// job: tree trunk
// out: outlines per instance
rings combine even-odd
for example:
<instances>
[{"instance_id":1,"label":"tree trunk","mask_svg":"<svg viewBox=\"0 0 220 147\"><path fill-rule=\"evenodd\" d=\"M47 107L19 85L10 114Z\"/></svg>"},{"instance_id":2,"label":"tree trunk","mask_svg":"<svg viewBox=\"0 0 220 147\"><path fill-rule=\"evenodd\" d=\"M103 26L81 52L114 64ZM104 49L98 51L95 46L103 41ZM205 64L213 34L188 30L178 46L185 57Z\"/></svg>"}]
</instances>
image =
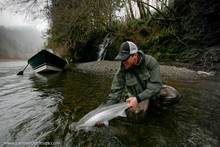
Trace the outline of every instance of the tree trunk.
<instances>
[{"instance_id":1,"label":"tree trunk","mask_svg":"<svg viewBox=\"0 0 220 147\"><path fill-rule=\"evenodd\" d=\"M144 18L146 18L146 13L145 8L143 2L143 0L140 0L141 7L143 12Z\"/></svg>"},{"instance_id":2,"label":"tree trunk","mask_svg":"<svg viewBox=\"0 0 220 147\"><path fill-rule=\"evenodd\" d=\"M135 18L134 15L132 7L131 0L128 0L129 10L130 10L131 18L134 19Z\"/></svg>"},{"instance_id":3,"label":"tree trunk","mask_svg":"<svg viewBox=\"0 0 220 147\"><path fill-rule=\"evenodd\" d=\"M130 7L126 4L128 3L125 3L125 9L127 14L127 18L131 19L132 17L128 7Z\"/></svg>"},{"instance_id":4,"label":"tree trunk","mask_svg":"<svg viewBox=\"0 0 220 147\"><path fill-rule=\"evenodd\" d=\"M157 0L155 1L156 3L156 9L160 10L159 2L161 1Z\"/></svg>"},{"instance_id":5,"label":"tree trunk","mask_svg":"<svg viewBox=\"0 0 220 147\"><path fill-rule=\"evenodd\" d=\"M150 8L147 4L145 7L143 2L142 5L143 3L143 8L144 6L146 10L147 9L146 17L149 18L151 14L150 9ZM146 3L149 4L149 1L151 0L146 0Z\"/></svg>"},{"instance_id":6,"label":"tree trunk","mask_svg":"<svg viewBox=\"0 0 220 147\"><path fill-rule=\"evenodd\" d=\"M141 20L142 19L145 17L143 9L142 5L143 7L142 2L141 0L136 0L139 11L140 15Z\"/></svg>"}]
</instances>

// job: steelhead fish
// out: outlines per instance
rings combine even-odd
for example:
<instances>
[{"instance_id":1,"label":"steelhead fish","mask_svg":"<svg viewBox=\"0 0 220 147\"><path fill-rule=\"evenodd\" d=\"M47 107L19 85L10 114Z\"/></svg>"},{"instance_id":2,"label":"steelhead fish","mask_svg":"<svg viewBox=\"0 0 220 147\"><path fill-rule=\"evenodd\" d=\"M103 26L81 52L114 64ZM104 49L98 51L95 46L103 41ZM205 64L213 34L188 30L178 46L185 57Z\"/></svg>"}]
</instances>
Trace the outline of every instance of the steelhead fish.
<instances>
[{"instance_id":1,"label":"steelhead fish","mask_svg":"<svg viewBox=\"0 0 220 147\"><path fill-rule=\"evenodd\" d=\"M98 122L104 122L105 125L108 125L108 121L115 118L119 116L124 117L126 117L126 115L125 111L128 107L128 103L126 102L122 102L124 103L113 104L115 105L106 106L99 108L99 107L86 114L85 116L78 121L75 127L75 130L86 129L93 126Z\"/></svg>"}]
</instances>

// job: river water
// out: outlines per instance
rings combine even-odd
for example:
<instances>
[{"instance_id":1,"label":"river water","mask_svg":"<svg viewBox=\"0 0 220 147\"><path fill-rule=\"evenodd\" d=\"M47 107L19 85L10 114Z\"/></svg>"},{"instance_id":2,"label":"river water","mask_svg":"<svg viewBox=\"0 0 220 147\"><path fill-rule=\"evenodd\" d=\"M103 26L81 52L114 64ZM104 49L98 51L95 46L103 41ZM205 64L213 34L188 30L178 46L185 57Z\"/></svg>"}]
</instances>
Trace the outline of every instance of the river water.
<instances>
[{"instance_id":1,"label":"river water","mask_svg":"<svg viewBox=\"0 0 220 147\"><path fill-rule=\"evenodd\" d=\"M111 121L109 127L94 128L93 130L76 132L69 130L69 125L77 121L91 110L99 106L109 92L112 80L110 77L79 73L69 71L47 75L40 75L33 72L29 67L22 77L15 74L27 64L23 61L0 61L0 146L44 146L48 145L57 146L130 146L169 147L216 147L220 146L220 95L219 91L220 87L220 74L208 79L191 81L166 79L165 83L175 87L182 94L183 98L178 104L173 107L169 107L159 111L150 111L144 119L132 118L117 118Z\"/></svg>"}]
</instances>

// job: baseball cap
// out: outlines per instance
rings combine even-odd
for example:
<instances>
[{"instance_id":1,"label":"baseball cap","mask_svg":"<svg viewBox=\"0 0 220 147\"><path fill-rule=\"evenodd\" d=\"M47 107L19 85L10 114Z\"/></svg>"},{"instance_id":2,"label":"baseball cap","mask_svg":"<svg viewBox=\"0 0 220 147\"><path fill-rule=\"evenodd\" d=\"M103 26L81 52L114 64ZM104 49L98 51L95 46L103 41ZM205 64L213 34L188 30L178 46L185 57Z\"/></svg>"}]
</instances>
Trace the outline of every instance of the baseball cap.
<instances>
[{"instance_id":1,"label":"baseball cap","mask_svg":"<svg viewBox=\"0 0 220 147\"><path fill-rule=\"evenodd\" d=\"M115 60L122 61L127 59L130 55L138 52L138 48L137 47L134 43L130 41L125 41L127 42L123 42L120 47L120 50L118 54L115 59Z\"/></svg>"}]
</instances>

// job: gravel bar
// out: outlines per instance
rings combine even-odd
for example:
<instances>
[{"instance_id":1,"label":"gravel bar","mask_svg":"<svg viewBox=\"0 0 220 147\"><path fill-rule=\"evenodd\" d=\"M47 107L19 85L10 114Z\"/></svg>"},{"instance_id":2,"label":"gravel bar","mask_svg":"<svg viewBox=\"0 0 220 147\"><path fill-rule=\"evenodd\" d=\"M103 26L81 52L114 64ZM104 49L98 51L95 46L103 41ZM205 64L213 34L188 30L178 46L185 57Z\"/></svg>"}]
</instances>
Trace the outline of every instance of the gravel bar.
<instances>
[{"instance_id":1,"label":"gravel bar","mask_svg":"<svg viewBox=\"0 0 220 147\"><path fill-rule=\"evenodd\" d=\"M110 61L104 60L106 61L96 61L83 63L79 63L75 64L72 68L73 71L77 71L79 72L96 74L100 75L113 76L115 72L116 72L120 65L120 62L118 61ZM163 80L164 78L173 79L181 79L186 80L184 79L190 80L197 79L201 78L201 75L197 74L197 72L193 70L188 69L184 67L180 67L164 65L160 65L161 73Z\"/></svg>"}]
</instances>

